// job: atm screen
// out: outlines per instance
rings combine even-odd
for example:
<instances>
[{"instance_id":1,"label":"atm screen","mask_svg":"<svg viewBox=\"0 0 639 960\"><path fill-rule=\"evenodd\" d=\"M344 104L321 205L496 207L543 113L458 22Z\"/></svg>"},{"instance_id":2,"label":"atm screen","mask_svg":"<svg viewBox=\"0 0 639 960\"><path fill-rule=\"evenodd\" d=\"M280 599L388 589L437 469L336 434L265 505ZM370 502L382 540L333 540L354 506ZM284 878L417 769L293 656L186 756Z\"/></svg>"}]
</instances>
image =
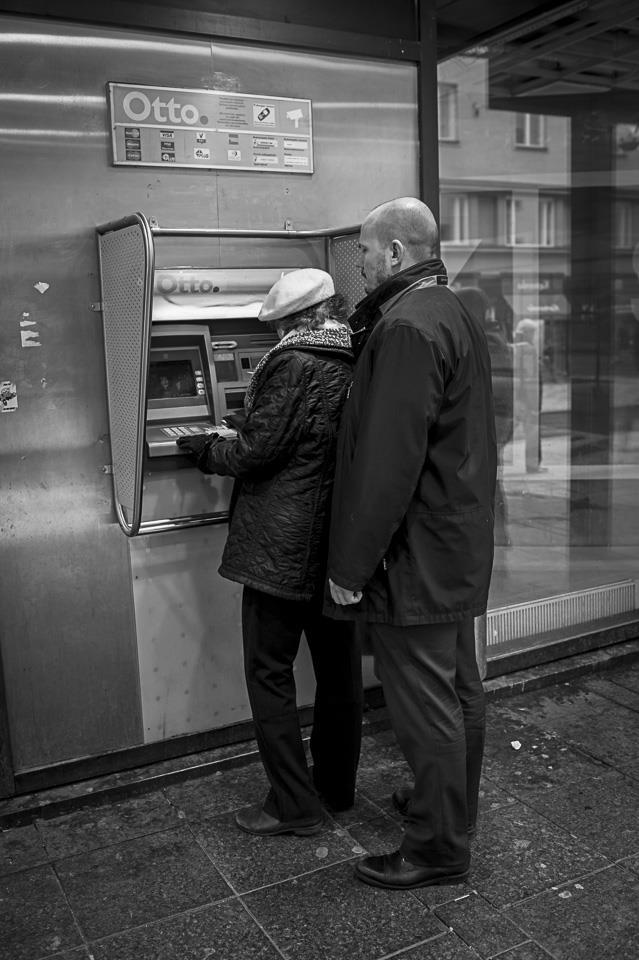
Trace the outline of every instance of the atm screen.
<instances>
[{"instance_id":1,"label":"atm screen","mask_svg":"<svg viewBox=\"0 0 639 960\"><path fill-rule=\"evenodd\" d=\"M151 361L149 370L148 391L148 399L155 400L198 397L198 393L195 375L191 362L187 359Z\"/></svg>"}]
</instances>

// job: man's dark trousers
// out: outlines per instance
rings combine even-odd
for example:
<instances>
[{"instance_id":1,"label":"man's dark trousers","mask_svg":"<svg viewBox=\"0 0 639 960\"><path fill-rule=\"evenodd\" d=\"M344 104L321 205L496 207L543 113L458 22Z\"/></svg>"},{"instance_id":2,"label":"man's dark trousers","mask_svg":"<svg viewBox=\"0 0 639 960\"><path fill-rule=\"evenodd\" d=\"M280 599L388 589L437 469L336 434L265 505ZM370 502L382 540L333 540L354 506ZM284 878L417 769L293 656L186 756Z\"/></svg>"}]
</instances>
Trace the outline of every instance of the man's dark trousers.
<instances>
[{"instance_id":1,"label":"man's dark trousers","mask_svg":"<svg viewBox=\"0 0 639 960\"><path fill-rule=\"evenodd\" d=\"M322 614L322 597L306 602L283 599L244 586L242 606L245 675L261 759L271 787L263 809L280 821L292 822L319 819L322 806L318 794L332 807L339 809L352 806L361 742L362 690L361 652L351 623L325 618ZM310 748L313 761L312 781L309 776L298 718L293 664L298 651L302 632L306 635L316 677L316 691Z\"/></svg>"},{"instance_id":2,"label":"man's dark trousers","mask_svg":"<svg viewBox=\"0 0 639 960\"><path fill-rule=\"evenodd\" d=\"M465 868L469 861L468 828L475 825L485 733L485 706L483 689L476 662L473 618L458 622L405 626L369 623L367 627L374 651L376 672L382 683L387 707L395 734L414 775L414 792L409 806L401 852L409 862L422 866L432 865Z\"/></svg>"}]
</instances>

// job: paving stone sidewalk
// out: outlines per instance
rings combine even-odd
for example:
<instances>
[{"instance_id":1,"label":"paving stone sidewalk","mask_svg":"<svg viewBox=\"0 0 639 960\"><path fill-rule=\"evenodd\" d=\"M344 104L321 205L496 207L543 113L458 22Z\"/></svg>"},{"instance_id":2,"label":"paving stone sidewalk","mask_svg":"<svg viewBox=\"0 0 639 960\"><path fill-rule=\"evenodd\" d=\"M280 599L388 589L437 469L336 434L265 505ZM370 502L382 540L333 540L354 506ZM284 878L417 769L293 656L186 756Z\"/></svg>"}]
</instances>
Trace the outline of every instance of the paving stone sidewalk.
<instances>
[{"instance_id":1,"label":"paving stone sidewalk","mask_svg":"<svg viewBox=\"0 0 639 960\"><path fill-rule=\"evenodd\" d=\"M401 836L401 822L390 804L390 792L409 775L389 729L365 737L354 810L326 821L325 831L315 837L258 839L240 833L233 824L233 811L264 796L265 781L259 764L215 773L153 792L0 832L0 955L3 960L350 960L489 960L639 960L639 664L635 662L570 682L490 702L479 826L468 883L393 893L368 887L354 879L353 862L364 853L395 849Z\"/></svg>"}]
</instances>

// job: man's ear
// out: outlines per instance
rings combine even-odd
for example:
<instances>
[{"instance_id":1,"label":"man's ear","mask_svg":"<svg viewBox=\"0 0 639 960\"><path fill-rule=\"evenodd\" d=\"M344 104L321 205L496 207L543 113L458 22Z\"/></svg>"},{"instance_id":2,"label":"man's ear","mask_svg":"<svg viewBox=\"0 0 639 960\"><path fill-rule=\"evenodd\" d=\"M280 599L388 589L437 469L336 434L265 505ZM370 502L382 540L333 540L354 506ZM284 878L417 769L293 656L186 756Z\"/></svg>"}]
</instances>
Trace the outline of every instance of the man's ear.
<instances>
[{"instance_id":1,"label":"man's ear","mask_svg":"<svg viewBox=\"0 0 639 960\"><path fill-rule=\"evenodd\" d=\"M391 241L391 266L395 268L400 267L403 261L405 252L404 247L401 241L395 239Z\"/></svg>"}]
</instances>

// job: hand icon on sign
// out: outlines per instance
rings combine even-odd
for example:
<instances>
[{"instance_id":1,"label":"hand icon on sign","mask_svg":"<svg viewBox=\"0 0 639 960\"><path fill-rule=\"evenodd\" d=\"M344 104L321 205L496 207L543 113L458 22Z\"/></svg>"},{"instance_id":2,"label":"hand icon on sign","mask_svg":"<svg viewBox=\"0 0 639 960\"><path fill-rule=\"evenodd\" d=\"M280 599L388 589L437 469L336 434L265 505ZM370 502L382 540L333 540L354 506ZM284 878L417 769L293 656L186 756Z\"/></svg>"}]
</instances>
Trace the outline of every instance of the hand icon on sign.
<instances>
[{"instance_id":1,"label":"hand icon on sign","mask_svg":"<svg viewBox=\"0 0 639 960\"><path fill-rule=\"evenodd\" d=\"M299 126L299 123L303 118L304 115L301 109L297 108L286 113L287 119L293 120L295 125L296 130Z\"/></svg>"}]
</instances>

